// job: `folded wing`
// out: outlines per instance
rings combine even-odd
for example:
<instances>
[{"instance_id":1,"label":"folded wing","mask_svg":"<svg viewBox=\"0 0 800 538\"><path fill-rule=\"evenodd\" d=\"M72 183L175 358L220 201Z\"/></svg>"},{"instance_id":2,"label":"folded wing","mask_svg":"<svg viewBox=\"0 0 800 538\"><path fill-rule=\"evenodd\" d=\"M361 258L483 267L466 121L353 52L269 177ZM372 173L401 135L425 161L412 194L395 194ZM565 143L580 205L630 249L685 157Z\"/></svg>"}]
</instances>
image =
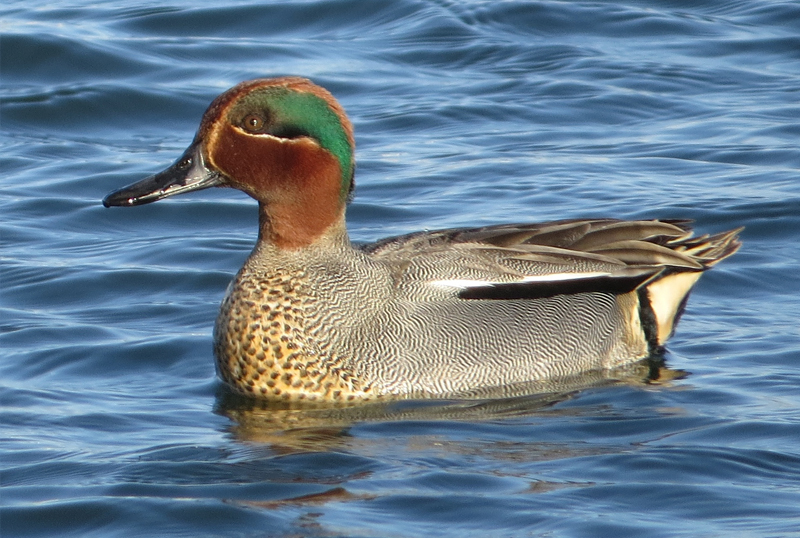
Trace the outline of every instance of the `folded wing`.
<instances>
[{"instance_id":1,"label":"folded wing","mask_svg":"<svg viewBox=\"0 0 800 538\"><path fill-rule=\"evenodd\" d=\"M689 292L701 273L738 250L740 243L737 236L741 228L723 233L693 237L690 221L674 220L623 221L611 219L581 219L532 224L502 225L478 228L460 228L417 233L389 238L361 248L375 260L380 260L393 266L398 286L411 283L450 289L462 300L501 300L545 298L557 295L595 292L622 293L642 289L655 318L658 344L663 344L670 335Z\"/></svg>"}]
</instances>

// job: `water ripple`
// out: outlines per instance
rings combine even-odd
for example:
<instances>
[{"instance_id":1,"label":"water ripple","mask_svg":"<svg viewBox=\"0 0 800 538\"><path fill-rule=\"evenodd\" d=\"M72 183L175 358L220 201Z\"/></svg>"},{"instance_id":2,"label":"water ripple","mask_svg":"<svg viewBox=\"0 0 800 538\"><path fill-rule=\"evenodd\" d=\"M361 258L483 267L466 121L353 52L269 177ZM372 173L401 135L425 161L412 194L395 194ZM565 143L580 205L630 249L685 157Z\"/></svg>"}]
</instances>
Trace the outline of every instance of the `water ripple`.
<instances>
[{"instance_id":1,"label":"water ripple","mask_svg":"<svg viewBox=\"0 0 800 538\"><path fill-rule=\"evenodd\" d=\"M350 536L785 536L800 528L800 452L797 448L800 371L798 210L800 7L794 2L756 0L595 3L417 0L386 3L345 0L252 3L228 6L205 2L91 4L35 1L1 7L0 166L0 278L2 522L4 535L49 536L255 535ZM348 216L352 239L363 242L426 228L585 216L692 218L704 233L746 225L743 250L700 280L663 363L617 379L588 380L541 395L467 402L417 402L353 409L264 408L233 398L215 378L210 334L224 289L256 241L256 208L249 198L233 190L208 191L131 210L107 211L98 202L108 191L166 167L189 145L203 110L219 92L247 77L304 74L327 87L342 101L357 129L358 189Z\"/></svg>"}]
</instances>

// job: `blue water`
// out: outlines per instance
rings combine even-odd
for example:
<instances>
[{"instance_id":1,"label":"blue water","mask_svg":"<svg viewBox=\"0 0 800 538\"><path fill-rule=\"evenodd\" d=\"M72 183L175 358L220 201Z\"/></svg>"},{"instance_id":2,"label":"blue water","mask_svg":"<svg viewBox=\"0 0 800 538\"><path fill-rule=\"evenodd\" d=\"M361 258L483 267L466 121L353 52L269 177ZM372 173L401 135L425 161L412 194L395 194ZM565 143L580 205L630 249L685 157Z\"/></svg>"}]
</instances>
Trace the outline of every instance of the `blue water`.
<instances>
[{"instance_id":1,"label":"blue water","mask_svg":"<svg viewBox=\"0 0 800 538\"><path fill-rule=\"evenodd\" d=\"M0 238L2 242L0 390L1 536L193 536L549 536L800 536L800 13L800 3L772 1L483 2L438 0L261 2L221 8L218 2L10 2L0 7ZM214 189L132 209L103 209L103 195L169 165L190 143L202 112L215 95L243 79L284 74L306 75L331 90L346 108L357 129L357 194L347 216L353 240L365 241L426 228L592 216L692 218L703 233L745 226L743 249L701 279L667 354L658 381L635 375L617 384L487 402L407 403L345 411L264 407L230 398L214 375L210 331L225 288L253 245L256 233L256 205L241 192Z\"/></svg>"}]
</instances>

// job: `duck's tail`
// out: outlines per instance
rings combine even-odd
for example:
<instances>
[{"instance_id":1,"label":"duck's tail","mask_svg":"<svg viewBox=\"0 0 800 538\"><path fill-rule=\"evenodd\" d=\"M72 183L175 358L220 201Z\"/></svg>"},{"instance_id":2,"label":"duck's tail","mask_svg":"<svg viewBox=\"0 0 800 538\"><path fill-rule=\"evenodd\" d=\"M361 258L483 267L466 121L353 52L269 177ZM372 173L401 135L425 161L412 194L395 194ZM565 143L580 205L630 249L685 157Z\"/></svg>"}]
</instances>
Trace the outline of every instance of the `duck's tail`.
<instances>
[{"instance_id":1,"label":"duck's tail","mask_svg":"<svg viewBox=\"0 0 800 538\"><path fill-rule=\"evenodd\" d=\"M654 327L652 339L659 346L663 346L673 332L682 313L690 292L702 272L735 253L741 245L738 235L744 228L738 228L733 230L713 235L705 235L697 237L690 237L690 232L685 236L669 241L665 246L690 258L702 267L698 269L668 267L658 276L644 286L641 290L643 294L642 301L649 303L653 318L652 323Z\"/></svg>"}]
</instances>

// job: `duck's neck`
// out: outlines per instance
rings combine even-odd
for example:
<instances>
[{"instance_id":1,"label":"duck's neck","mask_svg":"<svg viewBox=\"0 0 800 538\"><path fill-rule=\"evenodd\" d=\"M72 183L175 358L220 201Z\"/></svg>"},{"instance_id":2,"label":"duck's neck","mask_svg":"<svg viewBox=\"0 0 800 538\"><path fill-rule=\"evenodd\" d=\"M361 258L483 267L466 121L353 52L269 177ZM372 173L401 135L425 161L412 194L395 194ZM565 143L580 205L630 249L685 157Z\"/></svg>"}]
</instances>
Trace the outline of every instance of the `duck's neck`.
<instances>
[{"instance_id":1,"label":"duck's neck","mask_svg":"<svg viewBox=\"0 0 800 538\"><path fill-rule=\"evenodd\" d=\"M333 155L310 139L302 138L288 142L262 144L263 159L249 159L250 168L242 172L241 177L247 178L246 187L259 202L260 240L281 249L290 250L305 248L326 239L332 232L336 235L345 229L345 196L340 164Z\"/></svg>"},{"instance_id":2,"label":"duck's neck","mask_svg":"<svg viewBox=\"0 0 800 538\"><path fill-rule=\"evenodd\" d=\"M347 236L345 220L345 207L333 207L327 206L315 207L305 202L299 207L293 207L294 204L283 204L269 207L264 203L259 203L259 244L272 246L278 249L287 251L300 249L316 245L324 247L329 246L348 244L349 240Z\"/></svg>"}]
</instances>

